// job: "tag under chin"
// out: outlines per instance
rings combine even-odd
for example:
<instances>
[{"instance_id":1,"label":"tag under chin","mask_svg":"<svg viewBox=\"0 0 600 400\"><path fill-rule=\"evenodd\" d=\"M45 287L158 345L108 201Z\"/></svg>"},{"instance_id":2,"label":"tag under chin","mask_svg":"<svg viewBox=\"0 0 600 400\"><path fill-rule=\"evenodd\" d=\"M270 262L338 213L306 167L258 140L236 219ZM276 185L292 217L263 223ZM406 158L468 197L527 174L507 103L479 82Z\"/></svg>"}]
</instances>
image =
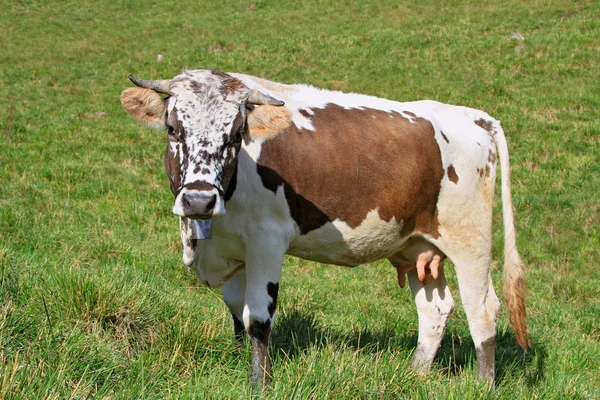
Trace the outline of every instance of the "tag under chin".
<instances>
[{"instance_id":1,"label":"tag under chin","mask_svg":"<svg viewBox=\"0 0 600 400\"><path fill-rule=\"evenodd\" d=\"M191 220L192 234L192 239L202 240L211 239L212 235L211 224L212 226L212 220Z\"/></svg>"}]
</instances>

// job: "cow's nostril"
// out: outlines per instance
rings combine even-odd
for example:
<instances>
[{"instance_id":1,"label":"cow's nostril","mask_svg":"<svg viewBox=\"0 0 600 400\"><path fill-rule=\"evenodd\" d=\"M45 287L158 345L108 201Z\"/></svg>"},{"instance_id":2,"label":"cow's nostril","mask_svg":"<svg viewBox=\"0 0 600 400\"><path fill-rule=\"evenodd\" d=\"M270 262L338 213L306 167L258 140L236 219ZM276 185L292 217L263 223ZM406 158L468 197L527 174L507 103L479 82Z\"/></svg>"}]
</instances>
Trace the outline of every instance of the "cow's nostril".
<instances>
[{"instance_id":1,"label":"cow's nostril","mask_svg":"<svg viewBox=\"0 0 600 400\"><path fill-rule=\"evenodd\" d=\"M216 196L214 193L206 205L206 209L208 210L212 210L214 207L216 203Z\"/></svg>"},{"instance_id":2,"label":"cow's nostril","mask_svg":"<svg viewBox=\"0 0 600 400\"><path fill-rule=\"evenodd\" d=\"M187 194L183 194L182 197L182 203L185 208L190 208L191 206L190 200Z\"/></svg>"}]
</instances>

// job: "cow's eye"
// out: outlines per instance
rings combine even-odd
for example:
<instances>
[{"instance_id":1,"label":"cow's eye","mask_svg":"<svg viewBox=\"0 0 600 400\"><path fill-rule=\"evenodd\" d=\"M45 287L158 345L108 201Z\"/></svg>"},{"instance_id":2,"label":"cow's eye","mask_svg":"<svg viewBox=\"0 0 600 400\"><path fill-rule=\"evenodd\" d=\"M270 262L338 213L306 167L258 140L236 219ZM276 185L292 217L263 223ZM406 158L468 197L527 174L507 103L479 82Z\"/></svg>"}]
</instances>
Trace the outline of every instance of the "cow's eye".
<instances>
[{"instance_id":1,"label":"cow's eye","mask_svg":"<svg viewBox=\"0 0 600 400\"><path fill-rule=\"evenodd\" d=\"M237 131L234 137L234 142L238 142L242 140L243 133L244 129L243 125L242 128L238 130Z\"/></svg>"},{"instance_id":2,"label":"cow's eye","mask_svg":"<svg viewBox=\"0 0 600 400\"><path fill-rule=\"evenodd\" d=\"M168 126L167 129L169 137L176 139L176 137L174 129L172 126Z\"/></svg>"},{"instance_id":3,"label":"cow's eye","mask_svg":"<svg viewBox=\"0 0 600 400\"><path fill-rule=\"evenodd\" d=\"M231 141L237 143L241 141L245 128L245 121L246 113L247 112L243 111L242 112L238 114L233 124L234 132L235 132L232 138L231 137Z\"/></svg>"}]
</instances>

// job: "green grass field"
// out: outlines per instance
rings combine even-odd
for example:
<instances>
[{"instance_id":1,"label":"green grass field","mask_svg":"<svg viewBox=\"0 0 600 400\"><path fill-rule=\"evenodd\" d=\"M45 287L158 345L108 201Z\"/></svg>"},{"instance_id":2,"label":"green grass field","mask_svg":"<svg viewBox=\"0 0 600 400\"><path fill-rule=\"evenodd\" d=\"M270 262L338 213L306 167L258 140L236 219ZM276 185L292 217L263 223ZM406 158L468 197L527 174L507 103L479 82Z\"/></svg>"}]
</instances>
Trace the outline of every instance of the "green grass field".
<instances>
[{"instance_id":1,"label":"green grass field","mask_svg":"<svg viewBox=\"0 0 600 400\"><path fill-rule=\"evenodd\" d=\"M0 16L0 319L0 398L29 399L102 398L125 399L199 398L377 398L462 399L469 398L530 399L600 399L600 4L596 1L447 1L313 1L237 0L207 1L23 1L4 2ZM122 110L118 99L130 73L145 79L170 78L187 68L214 68L262 76L274 80L370 94L397 100L431 99L483 109L502 122L510 147L518 240L528 283L528 323L535 348L525 355L516 344L504 307L499 320L496 390L475 383L475 354L464 314L458 305L430 376L416 377L408 367L417 337L417 317L409 290L397 287L395 271L386 261L353 269L322 265L293 258L286 259L272 343L274 381L272 391L256 395L248 384L250 349L237 350L231 320L218 290L205 289L182 264L177 220L171 213L172 199L161 161L167 135L135 124ZM494 283L501 294L502 236L499 197L494 218ZM447 269L452 290L459 305L458 289L452 267Z\"/></svg>"}]
</instances>

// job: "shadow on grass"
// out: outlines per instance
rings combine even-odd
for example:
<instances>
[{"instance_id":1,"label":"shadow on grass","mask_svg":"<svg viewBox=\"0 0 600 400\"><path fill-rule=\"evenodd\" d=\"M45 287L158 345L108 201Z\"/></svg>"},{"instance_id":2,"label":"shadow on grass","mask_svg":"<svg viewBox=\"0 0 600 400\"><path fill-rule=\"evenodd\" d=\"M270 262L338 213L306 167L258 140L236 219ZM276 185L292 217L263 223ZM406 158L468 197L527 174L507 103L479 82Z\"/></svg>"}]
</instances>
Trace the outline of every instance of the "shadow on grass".
<instances>
[{"instance_id":1,"label":"shadow on grass","mask_svg":"<svg viewBox=\"0 0 600 400\"><path fill-rule=\"evenodd\" d=\"M416 346L417 340L416 334L407 334L399 337L392 328L381 331L374 331L364 327L358 331L345 334L336 331L330 327L323 327L314 314L296 310L292 310L282 315L278 315L271 339L273 349L280 355L293 358L312 347L321 348L327 345L345 346L357 350L374 353L384 350L390 350L397 347L411 348L411 346Z\"/></svg>"},{"instance_id":2,"label":"shadow on grass","mask_svg":"<svg viewBox=\"0 0 600 400\"><path fill-rule=\"evenodd\" d=\"M545 361L547 354L545 346L541 343L535 343L533 348L526 353L517 345L513 331L504 329L498 331L496 339L496 385L500 385L504 380L514 375L524 375L528 386L534 386L543 379L545 370ZM436 357L436 362L440 369L449 375L460 375L466 366L476 367L476 353L470 335L463 337L447 331Z\"/></svg>"},{"instance_id":3,"label":"shadow on grass","mask_svg":"<svg viewBox=\"0 0 600 400\"><path fill-rule=\"evenodd\" d=\"M376 331L365 328L349 334L343 334L321 324L314 314L293 309L278 315L271 339L272 348L275 356L294 359L310 348L321 348L331 344L372 353L400 348L412 351L417 346L417 331L408 331L399 335L394 329L388 329ZM517 345L512 331L499 330L496 339L496 386L512 375L525 375L528 386L534 386L543 379L547 354L545 347L542 343L535 343L533 348L526 353ZM436 358L435 362L444 373L450 375L460 375L467 365L475 368L476 353L469 333L463 338L455 333L447 331Z\"/></svg>"}]
</instances>

